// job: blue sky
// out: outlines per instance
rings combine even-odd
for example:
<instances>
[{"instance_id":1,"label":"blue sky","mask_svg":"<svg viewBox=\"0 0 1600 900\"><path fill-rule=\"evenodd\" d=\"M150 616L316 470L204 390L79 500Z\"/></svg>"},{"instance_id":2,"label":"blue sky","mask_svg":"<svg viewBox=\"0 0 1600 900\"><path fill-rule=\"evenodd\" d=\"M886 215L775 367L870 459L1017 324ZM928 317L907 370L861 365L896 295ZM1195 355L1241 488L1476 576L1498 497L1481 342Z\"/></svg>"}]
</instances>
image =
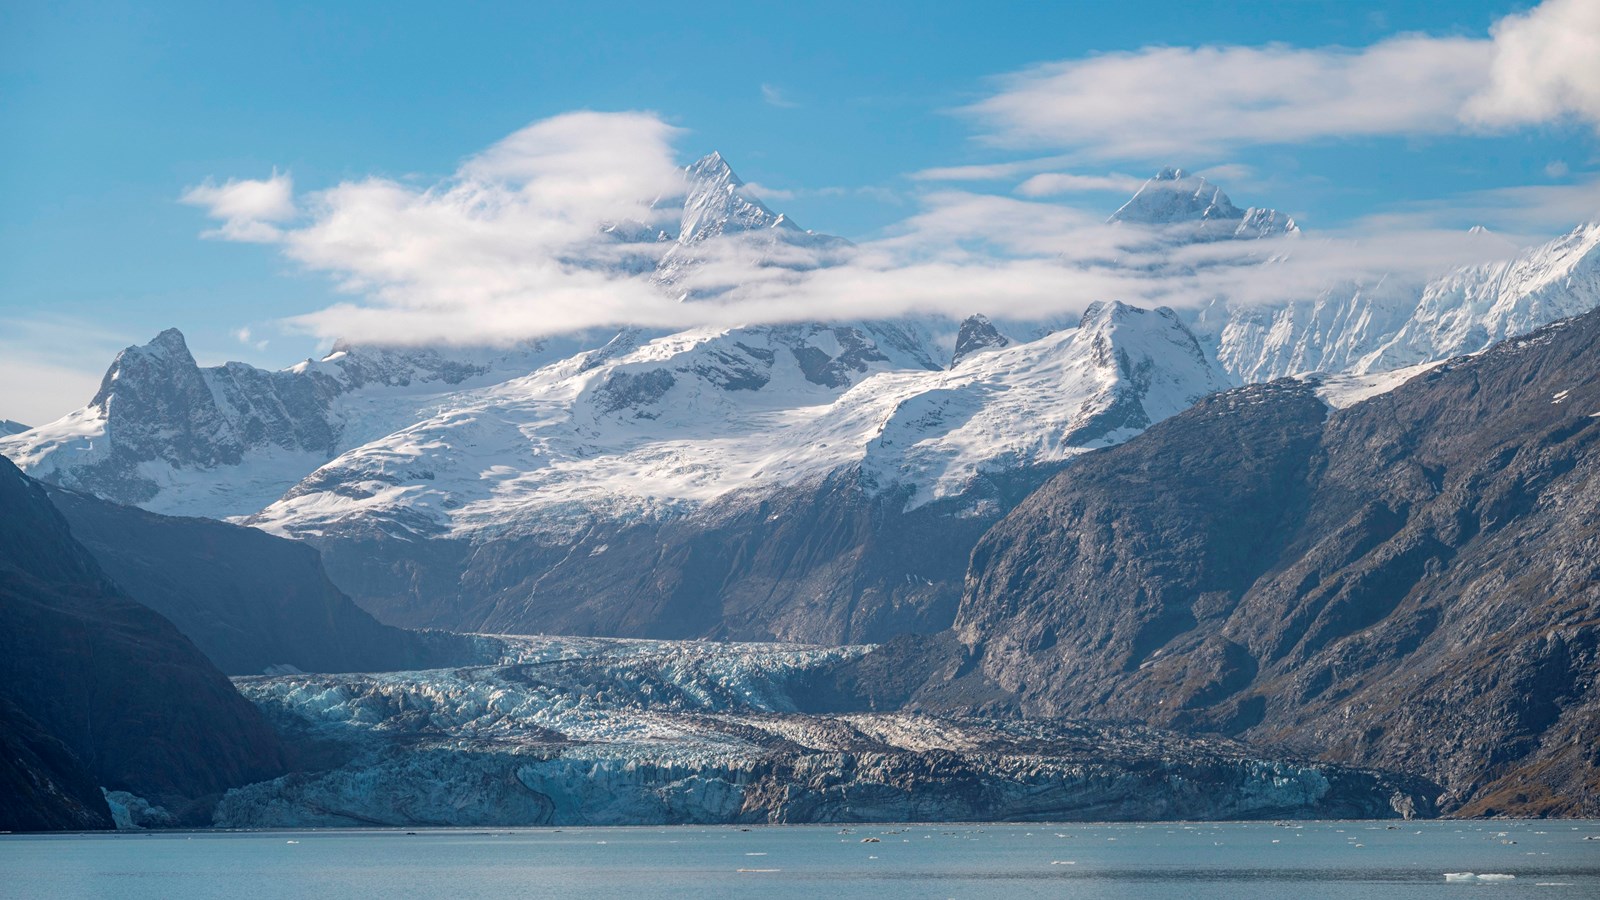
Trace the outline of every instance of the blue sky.
<instances>
[{"instance_id":1,"label":"blue sky","mask_svg":"<svg viewBox=\"0 0 1600 900\"><path fill-rule=\"evenodd\" d=\"M278 367L314 352L322 336L284 330L279 322L338 302L333 279L261 244L201 238L216 223L178 198L199 183L290 173L298 195L376 176L422 185L447 180L463 161L531 123L574 110L648 111L681 130L670 145L680 164L714 148L803 225L865 241L900 231L932 192L953 189L1015 197L1020 178L1039 171L1140 176L1168 162L1212 171L1237 202L1286 208L1308 229L1340 229L1378 214L1426 214L1442 226L1493 216L1496 203L1455 201L1496 189L1571 188L1580 192L1532 215L1514 198L1500 228L1528 234L1557 230L1597 168L1595 130L1580 114L1509 125L1504 111L1490 128L1374 126L1368 134L1220 135L1206 147L1138 149L1107 135L1086 146L1070 136L1081 120L1045 123L973 109L1009 92L1028 102L1056 87L1005 77L1033 66L1146 48L1368 48L1407 32L1486 45L1492 24L1533 4L1496 2L1292 2L1208 4L1187 2L978 4L874 3L519 4L313 3L7 4L0 11L0 326L1 416L37 418L79 403L116 348L176 324L204 363L236 358ZM1055 157L1008 180L915 177L920 171ZM1118 186L1040 199L1105 215L1127 192ZM1179 78L1170 89L1186 95L1195 81ZM41 378L63 386L34 396Z\"/></svg>"}]
</instances>

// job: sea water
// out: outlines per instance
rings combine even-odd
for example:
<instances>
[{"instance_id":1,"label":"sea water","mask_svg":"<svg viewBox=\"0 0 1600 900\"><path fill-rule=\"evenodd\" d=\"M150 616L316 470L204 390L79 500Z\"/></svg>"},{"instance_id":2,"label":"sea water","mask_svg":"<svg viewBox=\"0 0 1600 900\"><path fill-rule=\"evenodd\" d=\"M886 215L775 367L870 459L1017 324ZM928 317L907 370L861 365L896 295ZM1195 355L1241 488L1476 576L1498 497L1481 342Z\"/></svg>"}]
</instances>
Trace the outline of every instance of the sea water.
<instances>
[{"instance_id":1,"label":"sea water","mask_svg":"<svg viewBox=\"0 0 1600 900\"><path fill-rule=\"evenodd\" d=\"M8 898L227 898L233 900L396 897L489 898L543 897L638 898L659 897L864 898L1275 898L1600 897L1600 821L1432 821L1422 822L1209 823L724 827L555 828L186 832L0 836L0 896Z\"/></svg>"}]
</instances>

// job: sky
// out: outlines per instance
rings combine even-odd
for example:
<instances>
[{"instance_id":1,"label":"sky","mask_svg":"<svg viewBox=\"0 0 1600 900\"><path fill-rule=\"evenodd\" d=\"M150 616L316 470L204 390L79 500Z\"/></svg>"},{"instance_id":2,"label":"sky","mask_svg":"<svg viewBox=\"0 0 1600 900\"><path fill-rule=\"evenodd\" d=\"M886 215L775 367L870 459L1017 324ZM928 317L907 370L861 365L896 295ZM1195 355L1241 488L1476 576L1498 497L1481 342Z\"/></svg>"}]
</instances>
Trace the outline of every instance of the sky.
<instances>
[{"instance_id":1,"label":"sky","mask_svg":"<svg viewBox=\"0 0 1600 900\"><path fill-rule=\"evenodd\" d=\"M684 163L717 149L770 206L863 248L857 262L823 278L759 280L713 321L872 311L1054 312L1108 295L1172 304L1239 284L1137 284L1059 264L1068 247L1103 252L1098 224L1158 167L1175 164L1205 173L1239 204L1277 207L1332 243L1303 251L1296 280L1454 262L1472 250L1447 236L1481 223L1519 243L1542 239L1600 215L1600 4L1591 0L1410 2L876 3L519 4L321 3L100 3L0 4L0 416L38 424L84 403L117 349L179 326L202 365L237 359L275 368L324 351L335 337L462 340L632 319L659 325L688 324L638 285L553 268L601 218L623 215Z\"/></svg>"}]
</instances>

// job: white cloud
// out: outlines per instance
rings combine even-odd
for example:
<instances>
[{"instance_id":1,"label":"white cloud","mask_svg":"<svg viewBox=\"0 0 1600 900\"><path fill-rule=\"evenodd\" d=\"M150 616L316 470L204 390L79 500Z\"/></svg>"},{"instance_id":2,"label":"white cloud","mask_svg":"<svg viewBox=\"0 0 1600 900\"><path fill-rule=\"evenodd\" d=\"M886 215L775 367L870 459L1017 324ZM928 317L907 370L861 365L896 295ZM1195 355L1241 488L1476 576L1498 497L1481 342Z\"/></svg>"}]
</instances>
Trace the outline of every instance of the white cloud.
<instances>
[{"instance_id":1,"label":"white cloud","mask_svg":"<svg viewBox=\"0 0 1600 900\"><path fill-rule=\"evenodd\" d=\"M999 92L965 110L986 127L985 140L1000 146L1062 149L1079 159L1135 159L1152 161L1213 156L1237 146L1286 144L1370 136L1461 133L1480 128L1503 128L1575 118L1600 126L1600 4L1592 0L1549 0L1534 10L1500 19L1488 39L1402 35L1363 48L1266 46L1154 47L1039 65L1001 78Z\"/></svg>"},{"instance_id":2,"label":"white cloud","mask_svg":"<svg viewBox=\"0 0 1600 900\"><path fill-rule=\"evenodd\" d=\"M613 264L637 249L599 235L604 223L654 222L651 200L681 190L683 181L670 144L679 131L652 114L578 112L533 123L465 162L450 180L421 188L378 177L348 182L306 197L307 224L282 230L282 252L310 269L331 274L343 289L362 298L294 319L292 323L325 338L344 336L398 342L439 339L467 342L496 342L599 324L649 323L668 314L651 309L674 304L644 281L619 274Z\"/></svg>"},{"instance_id":3,"label":"white cloud","mask_svg":"<svg viewBox=\"0 0 1600 900\"><path fill-rule=\"evenodd\" d=\"M1159 159L1213 155L1242 144L1285 144L1332 137L1450 132L1461 127L1456 112L1486 81L1485 71L1490 57L1488 42L1456 38L1399 37L1360 50L1268 47L1162 47L1041 65L1004 78L1000 92L968 109L988 129L987 140L1005 146L1070 148L1088 158Z\"/></svg>"},{"instance_id":4,"label":"white cloud","mask_svg":"<svg viewBox=\"0 0 1600 900\"><path fill-rule=\"evenodd\" d=\"M1145 180L1134 176L1118 174L1102 175L1085 175L1066 173L1042 173L1028 178L1016 188L1016 193L1029 197L1043 197L1090 191L1113 191L1130 193L1138 190Z\"/></svg>"},{"instance_id":5,"label":"white cloud","mask_svg":"<svg viewBox=\"0 0 1600 900\"><path fill-rule=\"evenodd\" d=\"M231 179L220 185L210 181L188 189L180 198L180 202L205 208L210 217L222 220L222 226L204 236L250 242L272 242L281 234L276 224L294 218L297 212L293 199L293 187L291 175L275 171L265 180Z\"/></svg>"},{"instance_id":6,"label":"white cloud","mask_svg":"<svg viewBox=\"0 0 1600 900\"><path fill-rule=\"evenodd\" d=\"M1225 296L1244 302L1312 295L1337 281L1419 278L1504 251L1502 244L1475 240L1450 222L1450 203L1365 221L1343 233L1323 233L1280 242L1227 241L1173 250L1139 227L1106 227L1106 207L1086 211L1025 196L1068 189L1131 189L1139 180L1130 176L1041 173L1019 197L947 189L923 193L916 211L882 237L833 254L834 267L804 271L811 251L776 242L759 254L742 245L697 244L702 263L668 294L646 278L661 243L631 243L601 229L602 223L646 222L665 227L648 199L670 196L683 187L671 142L678 132L653 115L580 113L536 123L466 161L455 175L434 185L405 184L377 177L353 181L301 198L302 216L281 226L275 246L289 258L332 277L351 298L286 323L321 338L383 343L498 343L565 332L624 326L673 328L928 313L962 316L978 311L1004 317L1060 317L1102 299L1183 306ZM1473 194L1452 201L1495 228L1563 217L1567 227L1596 195L1593 183ZM678 303L672 298L685 289L700 300Z\"/></svg>"},{"instance_id":7,"label":"white cloud","mask_svg":"<svg viewBox=\"0 0 1600 900\"><path fill-rule=\"evenodd\" d=\"M798 194L797 190L776 188L754 182L746 182L744 186L747 191L764 201L778 201L793 200Z\"/></svg>"},{"instance_id":8,"label":"white cloud","mask_svg":"<svg viewBox=\"0 0 1600 900\"><path fill-rule=\"evenodd\" d=\"M1600 129L1600 3L1595 0L1548 0L1533 10L1503 18L1492 27L1494 50L1489 86L1468 103L1464 112L1468 120L1490 126L1534 124L1573 117Z\"/></svg>"},{"instance_id":9,"label":"white cloud","mask_svg":"<svg viewBox=\"0 0 1600 900\"><path fill-rule=\"evenodd\" d=\"M242 327L233 331L233 335L240 343L251 347L257 350L264 350L268 347L270 343L268 339L256 339L252 329L249 327Z\"/></svg>"}]
</instances>

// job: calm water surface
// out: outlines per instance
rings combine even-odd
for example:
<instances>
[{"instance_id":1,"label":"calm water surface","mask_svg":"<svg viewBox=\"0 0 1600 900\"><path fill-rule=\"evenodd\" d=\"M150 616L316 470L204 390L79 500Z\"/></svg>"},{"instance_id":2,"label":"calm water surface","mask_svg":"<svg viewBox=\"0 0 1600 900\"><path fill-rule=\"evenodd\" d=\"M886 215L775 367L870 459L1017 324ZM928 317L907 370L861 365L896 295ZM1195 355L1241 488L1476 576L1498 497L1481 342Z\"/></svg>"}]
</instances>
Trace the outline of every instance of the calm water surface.
<instances>
[{"instance_id":1,"label":"calm water surface","mask_svg":"<svg viewBox=\"0 0 1600 900\"><path fill-rule=\"evenodd\" d=\"M638 898L650 897L875 898L1270 898L1600 897L1600 822L1350 822L1294 824L992 825L604 828L469 830L180 833L0 837L0 896L8 898L226 898L230 900L397 897L486 898L547 897ZM1446 872L1516 876L1488 883L1447 883Z\"/></svg>"}]
</instances>

